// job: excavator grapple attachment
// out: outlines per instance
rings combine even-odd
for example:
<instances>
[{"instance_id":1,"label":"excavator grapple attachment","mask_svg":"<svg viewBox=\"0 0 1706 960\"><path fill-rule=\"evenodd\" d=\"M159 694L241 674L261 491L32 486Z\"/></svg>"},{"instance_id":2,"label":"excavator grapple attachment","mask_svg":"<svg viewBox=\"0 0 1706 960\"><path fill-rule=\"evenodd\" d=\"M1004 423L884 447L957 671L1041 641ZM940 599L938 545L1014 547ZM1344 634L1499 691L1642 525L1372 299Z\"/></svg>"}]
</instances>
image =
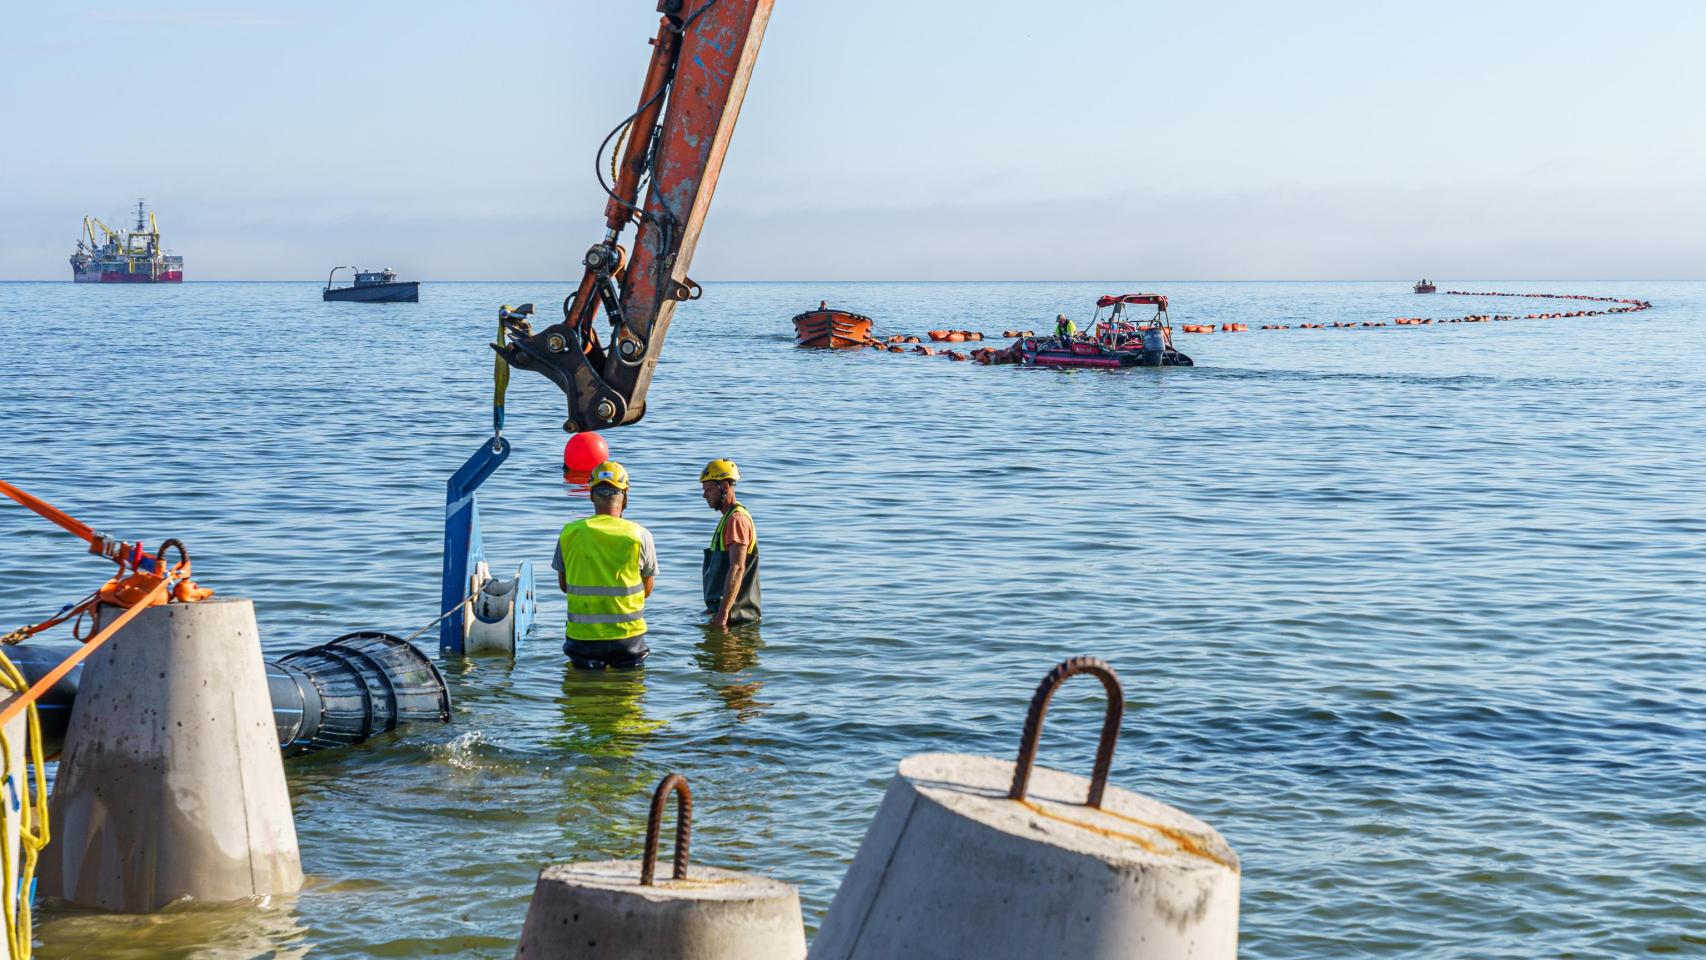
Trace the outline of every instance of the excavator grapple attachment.
<instances>
[{"instance_id":1,"label":"excavator grapple attachment","mask_svg":"<svg viewBox=\"0 0 1706 960\"><path fill-rule=\"evenodd\" d=\"M645 414L645 399L677 301L698 298L700 289L687 275L772 8L773 0L660 0L661 18L638 107L604 141L617 143L606 207L606 236L583 257L584 274L576 292L564 301L563 319L536 331L528 317L515 310L500 316L504 336L491 346L514 368L540 372L562 389L568 401L567 431L598 430L636 422ZM638 226L631 258L616 243L630 224ZM602 338L595 324L602 309L609 333ZM596 166L603 184L603 145Z\"/></svg>"}]
</instances>

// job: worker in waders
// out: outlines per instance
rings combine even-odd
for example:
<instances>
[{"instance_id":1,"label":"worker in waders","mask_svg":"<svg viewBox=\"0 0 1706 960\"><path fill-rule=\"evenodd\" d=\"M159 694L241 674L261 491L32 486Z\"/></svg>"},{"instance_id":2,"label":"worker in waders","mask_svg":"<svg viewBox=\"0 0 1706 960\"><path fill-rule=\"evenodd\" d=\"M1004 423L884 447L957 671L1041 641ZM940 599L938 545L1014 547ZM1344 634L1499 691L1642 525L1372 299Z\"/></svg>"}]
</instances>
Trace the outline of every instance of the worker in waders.
<instances>
[{"instance_id":1,"label":"worker in waders","mask_svg":"<svg viewBox=\"0 0 1706 960\"><path fill-rule=\"evenodd\" d=\"M710 462L701 473L702 494L709 507L722 514L704 554L702 577L705 608L710 626L719 628L760 619L760 590L758 550L755 527L750 513L737 501L735 488L739 478L738 467L731 460L717 459Z\"/></svg>"},{"instance_id":2,"label":"worker in waders","mask_svg":"<svg viewBox=\"0 0 1706 960\"><path fill-rule=\"evenodd\" d=\"M625 467L608 460L592 470L590 496L595 515L563 526L554 563L560 588L566 594L568 611L564 652L577 669L638 667L650 651L645 639L644 605L652 591L657 569L656 550L651 533L641 525L622 518L628 499L629 479Z\"/></svg>"}]
</instances>

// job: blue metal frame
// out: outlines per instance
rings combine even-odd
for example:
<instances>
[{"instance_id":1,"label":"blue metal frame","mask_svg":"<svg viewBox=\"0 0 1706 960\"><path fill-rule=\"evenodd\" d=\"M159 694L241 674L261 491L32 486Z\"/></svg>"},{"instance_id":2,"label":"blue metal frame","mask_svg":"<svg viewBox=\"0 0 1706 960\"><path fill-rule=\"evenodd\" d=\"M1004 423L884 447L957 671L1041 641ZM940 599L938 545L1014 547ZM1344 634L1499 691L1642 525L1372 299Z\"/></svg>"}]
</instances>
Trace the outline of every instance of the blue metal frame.
<instances>
[{"instance_id":1,"label":"blue metal frame","mask_svg":"<svg viewBox=\"0 0 1706 960\"><path fill-rule=\"evenodd\" d=\"M453 475L447 484L441 601L440 614L450 613L440 623L440 650L444 653L462 654L464 631L462 603L466 598L470 572L476 564L484 560L476 494L477 489L508 457L511 451L510 444L499 435L487 440ZM518 608L517 636L523 635ZM529 581L531 576L530 563L525 565Z\"/></svg>"}]
</instances>

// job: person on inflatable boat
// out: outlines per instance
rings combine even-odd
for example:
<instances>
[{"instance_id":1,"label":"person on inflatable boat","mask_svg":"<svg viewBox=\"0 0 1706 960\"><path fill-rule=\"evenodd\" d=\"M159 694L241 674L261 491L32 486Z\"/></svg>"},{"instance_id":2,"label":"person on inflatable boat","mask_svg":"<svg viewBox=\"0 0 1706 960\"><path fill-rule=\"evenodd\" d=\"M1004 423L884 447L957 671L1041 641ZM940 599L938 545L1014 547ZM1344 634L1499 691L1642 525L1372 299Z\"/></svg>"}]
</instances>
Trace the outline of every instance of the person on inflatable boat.
<instances>
[{"instance_id":1,"label":"person on inflatable boat","mask_svg":"<svg viewBox=\"0 0 1706 960\"><path fill-rule=\"evenodd\" d=\"M1070 338L1076 335L1077 329L1075 325L1064 313L1057 315L1054 336L1066 339Z\"/></svg>"}]
</instances>

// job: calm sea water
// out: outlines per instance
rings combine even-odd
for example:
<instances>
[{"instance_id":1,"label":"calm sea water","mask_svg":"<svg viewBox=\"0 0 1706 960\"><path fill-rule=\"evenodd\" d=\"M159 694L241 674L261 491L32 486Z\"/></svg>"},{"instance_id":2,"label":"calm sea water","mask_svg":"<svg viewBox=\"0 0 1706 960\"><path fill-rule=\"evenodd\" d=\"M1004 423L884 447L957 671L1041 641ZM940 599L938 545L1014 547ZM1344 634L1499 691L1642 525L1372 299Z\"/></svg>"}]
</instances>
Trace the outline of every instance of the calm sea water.
<instances>
[{"instance_id":1,"label":"calm sea water","mask_svg":"<svg viewBox=\"0 0 1706 960\"><path fill-rule=\"evenodd\" d=\"M679 313L644 423L608 437L635 479L630 516L655 531L662 572L648 611L655 653L642 675L575 674L558 651L563 600L547 590L540 628L513 661L447 662L455 723L408 729L361 747L288 764L308 887L293 898L136 917L49 911L38 923L39 957L509 957L542 863L638 854L649 789L670 769L693 780L696 860L796 882L815 929L899 758L929 749L1011 755L1031 689L1051 664L1074 653L1105 656L1123 675L1129 704L1113 779L1217 825L1244 858L1242 952L1260 958L1706 956L1706 590L1706 283L1507 283L1475 287L1645 297L1657 308L1622 318L1180 337L1196 369L1059 373L893 355L796 351L787 319L823 299L878 317L880 332L1037 327L1125 284L714 284ZM444 480L487 434L496 305L560 302L568 283L426 284L420 305L321 304L313 284L195 284L155 289L0 283L0 382L6 384L0 474L105 530L131 537L186 539L202 583L255 600L266 649L285 653L364 627L411 633L436 614ZM497 567L548 563L557 528L586 509L560 485L562 397L541 377L517 372L508 401L514 456L480 491L488 552ZM1173 296L1176 322L1288 323L1540 309L1540 304L1409 295L1406 284L1148 283ZM729 637L698 628L698 558L716 517L698 499L697 467L715 455L737 459L764 546L766 621ZM0 507L2 619L28 623L95 586L104 566L32 513ZM1099 708L1095 683L1065 688L1043 742L1044 763L1087 772Z\"/></svg>"}]
</instances>

